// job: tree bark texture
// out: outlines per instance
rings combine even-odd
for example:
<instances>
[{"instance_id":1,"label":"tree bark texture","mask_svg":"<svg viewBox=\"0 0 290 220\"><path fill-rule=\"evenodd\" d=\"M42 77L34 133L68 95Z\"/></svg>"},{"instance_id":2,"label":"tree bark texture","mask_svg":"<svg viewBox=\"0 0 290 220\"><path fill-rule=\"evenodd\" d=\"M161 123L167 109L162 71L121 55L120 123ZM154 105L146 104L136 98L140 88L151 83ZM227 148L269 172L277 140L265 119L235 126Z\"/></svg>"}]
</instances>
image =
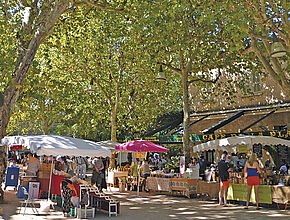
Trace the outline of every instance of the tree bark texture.
<instances>
[{"instance_id":1,"label":"tree bark texture","mask_svg":"<svg viewBox=\"0 0 290 220\"><path fill-rule=\"evenodd\" d=\"M119 96L120 98L119 89L119 82L116 83L115 94L115 102L113 106L112 105L111 122L111 140L115 142L117 142L117 115L119 103Z\"/></svg>"},{"instance_id":2,"label":"tree bark texture","mask_svg":"<svg viewBox=\"0 0 290 220\"><path fill-rule=\"evenodd\" d=\"M28 3L19 4L20 10L24 10L30 7L30 13L26 15L30 17L24 21L23 22L22 27L18 34L18 50L17 59L14 72L12 81L9 86L5 89L4 94L4 99L3 104L0 108L0 136L1 140L6 135L6 131L9 121L14 109L17 100L19 96L21 91L21 87L26 76L26 74L33 60L40 45L46 37L51 33L54 26L57 21L67 8L68 6L69 0L56 0L52 1L48 1L48 6L42 9L40 16L36 10L29 5L24 5ZM34 22L37 20L37 23Z\"/></svg>"},{"instance_id":3,"label":"tree bark texture","mask_svg":"<svg viewBox=\"0 0 290 220\"><path fill-rule=\"evenodd\" d=\"M189 127L190 121L190 108L189 97L188 78L188 70L187 72L184 68L182 71L182 80L183 98L183 112L184 116L183 123L184 127L183 140L183 150L185 158L185 166L187 166L189 164L190 160L190 145L189 138L190 130L189 132L190 125Z\"/></svg>"}]
</instances>

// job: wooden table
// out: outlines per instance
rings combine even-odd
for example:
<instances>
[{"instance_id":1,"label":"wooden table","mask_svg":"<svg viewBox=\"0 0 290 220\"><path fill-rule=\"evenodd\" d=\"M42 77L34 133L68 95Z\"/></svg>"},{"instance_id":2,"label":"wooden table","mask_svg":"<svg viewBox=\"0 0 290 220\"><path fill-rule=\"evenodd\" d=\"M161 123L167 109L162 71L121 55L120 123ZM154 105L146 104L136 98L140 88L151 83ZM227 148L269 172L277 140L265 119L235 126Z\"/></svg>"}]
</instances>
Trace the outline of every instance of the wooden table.
<instances>
[{"instance_id":1,"label":"wooden table","mask_svg":"<svg viewBox=\"0 0 290 220\"><path fill-rule=\"evenodd\" d=\"M108 184L112 184L113 186L114 188L115 186L115 182L116 178L121 177L128 177L128 171L112 171L114 172L109 171L108 174L108 178L107 182Z\"/></svg>"}]
</instances>

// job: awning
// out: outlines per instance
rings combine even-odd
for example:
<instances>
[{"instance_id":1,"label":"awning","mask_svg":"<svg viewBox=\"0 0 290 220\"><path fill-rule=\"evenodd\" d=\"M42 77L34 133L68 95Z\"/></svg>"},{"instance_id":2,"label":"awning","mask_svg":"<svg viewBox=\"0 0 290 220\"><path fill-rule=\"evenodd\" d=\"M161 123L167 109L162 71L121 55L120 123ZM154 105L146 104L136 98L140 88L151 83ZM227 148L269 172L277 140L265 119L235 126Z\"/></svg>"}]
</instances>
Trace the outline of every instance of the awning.
<instances>
[{"instance_id":1,"label":"awning","mask_svg":"<svg viewBox=\"0 0 290 220\"><path fill-rule=\"evenodd\" d=\"M290 141L288 140L273 137L267 136L234 136L236 137L232 137L221 139L211 141L201 144L197 145L193 147L193 151L194 153L204 151L212 150L216 150L227 151L231 153L235 153L239 151L238 150L239 145L247 145L248 149L252 149L252 145L254 144L271 145L280 145L278 144L285 145L289 147L290 147Z\"/></svg>"},{"instance_id":2,"label":"awning","mask_svg":"<svg viewBox=\"0 0 290 220\"><path fill-rule=\"evenodd\" d=\"M209 128L202 131L203 134L213 134L215 130L216 130L226 125L231 122L240 117L244 114L245 110L240 110L242 111L239 111L233 114L221 121L214 125Z\"/></svg>"}]
</instances>

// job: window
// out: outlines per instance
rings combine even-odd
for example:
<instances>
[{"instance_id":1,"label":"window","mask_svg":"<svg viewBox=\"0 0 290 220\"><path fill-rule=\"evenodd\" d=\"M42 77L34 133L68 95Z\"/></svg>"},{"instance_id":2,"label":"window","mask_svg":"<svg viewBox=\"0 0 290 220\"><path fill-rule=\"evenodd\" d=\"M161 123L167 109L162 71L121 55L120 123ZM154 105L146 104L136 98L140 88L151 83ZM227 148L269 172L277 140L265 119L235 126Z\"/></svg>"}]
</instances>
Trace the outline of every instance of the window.
<instances>
[{"instance_id":1,"label":"window","mask_svg":"<svg viewBox=\"0 0 290 220\"><path fill-rule=\"evenodd\" d=\"M257 93L257 95L262 93L262 89L261 82L260 73L256 72L253 72L252 79L253 88L253 92L256 96Z\"/></svg>"},{"instance_id":2,"label":"window","mask_svg":"<svg viewBox=\"0 0 290 220\"><path fill-rule=\"evenodd\" d=\"M262 88L260 74L259 72L248 72L249 74L241 79L242 83L241 91L242 95L243 96L260 95L262 94Z\"/></svg>"}]
</instances>

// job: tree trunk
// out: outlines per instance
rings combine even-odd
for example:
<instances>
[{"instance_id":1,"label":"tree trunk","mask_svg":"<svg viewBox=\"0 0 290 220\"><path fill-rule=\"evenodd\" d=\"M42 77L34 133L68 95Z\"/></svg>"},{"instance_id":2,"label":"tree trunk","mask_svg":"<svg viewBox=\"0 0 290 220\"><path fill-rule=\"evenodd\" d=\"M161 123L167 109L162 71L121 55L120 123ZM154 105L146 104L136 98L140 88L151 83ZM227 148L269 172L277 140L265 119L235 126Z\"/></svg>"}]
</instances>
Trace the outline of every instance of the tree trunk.
<instances>
[{"instance_id":1,"label":"tree trunk","mask_svg":"<svg viewBox=\"0 0 290 220\"><path fill-rule=\"evenodd\" d=\"M188 78L188 73L186 70L182 70L182 80L183 98L183 112L184 116L183 123L184 127L183 140L183 150L185 158L185 166L187 166L189 164L190 160L190 145L189 138L190 130L189 132L190 116L190 110L189 97Z\"/></svg>"},{"instance_id":2,"label":"tree trunk","mask_svg":"<svg viewBox=\"0 0 290 220\"><path fill-rule=\"evenodd\" d=\"M264 67L266 72L273 77L273 78L278 84L286 94L288 97L290 94L290 85L287 78L286 77L284 72L283 74L281 67L278 66L277 62L278 62L276 58L271 58L274 69L267 60L258 49L256 49L254 50L256 55L261 62Z\"/></svg>"},{"instance_id":3,"label":"tree trunk","mask_svg":"<svg viewBox=\"0 0 290 220\"><path fill-rule=\"evenodd\" d=\"M116 105L118 104L115 104L112 109L111 118L111 140L117 142L117 133L116 135L117 131L117 112Z\"/></svg>"},{"instance_id":4,"label":"tree trunk","mask_svg":"<svg viewBox=\"0 0 290 220\"><path fill-rule=\"evenodd\" d=\"M119 82L116 83L115 94L115 103L112 107L111 120L111 140L117 142L117 114L119 102L119 96L120 98L119 91Z\"/></svg>"},{"instance_id":5,"label":"tree trunk","mask_svg":"<svg viewBox=\"0 0 290 220\"><path fill-rule=\"evenodd\" d=\"M18 46L18 51L17 58L14 75L12 81L9 86L5 89L4 94L4 99L3 104L0 108L0 136L1 140L6 135L6 131L9 121L14 109L17 100L19 96L22 84L26 76L26 74L35 56L40 44L42 43L46 36L50 34L55 24L58 19L64 12L68 6L69 0L55 0L50 6L43 9L40 15L32 14L35 12L31 9L30 15L28 12L27 16L29 16L28 23L27 21L23 21L22 29L19 31L18 38L19 45ZM30 6L22 5L18 5L21 10L25 9ZM39 20L37 24L34 24L37 16ZM31 38L28 36L32 36Z\"/></svg>"}]
</instances>

